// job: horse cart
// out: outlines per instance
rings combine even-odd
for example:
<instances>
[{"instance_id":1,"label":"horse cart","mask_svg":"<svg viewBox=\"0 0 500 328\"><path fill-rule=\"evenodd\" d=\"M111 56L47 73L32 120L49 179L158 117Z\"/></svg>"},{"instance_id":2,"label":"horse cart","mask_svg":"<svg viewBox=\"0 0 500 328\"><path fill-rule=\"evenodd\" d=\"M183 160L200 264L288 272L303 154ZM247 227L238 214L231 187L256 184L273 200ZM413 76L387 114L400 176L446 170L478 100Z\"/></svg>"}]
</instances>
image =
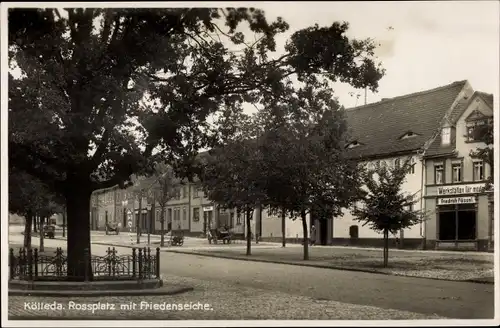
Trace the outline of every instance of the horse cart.
<instances>
[{"instance_id":1,"label":"horse cart","mask_svg":"<svg viewBox=\"0 0 500 328\"><path fill-rule=\"evenodd\" d=\"M230 244L232 240L232 236L231 232L227 229L221 228L223 229L210 229L207 234L207 238L210 245L212 242L217 245L218 241L222 240L223 244Z\"/></svg>"},{"instance_id":2,"label":"horse cart","mask_svg":"<svg viewBox=\"0 0 500 328\"><path fill-rule=\"evenodd\" d=\"M170 245L173 246L182 246L184 242L184 236L182 231L171 231L170 241Z\"/></svg>"}]
</instances>

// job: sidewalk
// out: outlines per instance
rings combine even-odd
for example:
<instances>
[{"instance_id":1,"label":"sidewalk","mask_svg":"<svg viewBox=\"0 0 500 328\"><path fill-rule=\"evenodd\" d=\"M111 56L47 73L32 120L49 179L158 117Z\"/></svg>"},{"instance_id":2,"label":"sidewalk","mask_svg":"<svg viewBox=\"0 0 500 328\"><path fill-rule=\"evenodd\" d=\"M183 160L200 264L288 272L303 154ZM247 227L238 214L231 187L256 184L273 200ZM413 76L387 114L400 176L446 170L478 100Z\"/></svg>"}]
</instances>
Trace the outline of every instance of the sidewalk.
<instances>
[{"instance_id":1,"label":"sidewalk","mask_svg":"<svg viewBox=\"0 0 500 328\"><path fill-rule=\"evenodd\" d=\"M389 250L389 268L382 268L383 256L382 250L377 249L373 250L361 248L331 247L314 246L309 248L309 261L303 261L303 247L252 247L252 255L246 256L244 250L235 248L194 250L179 248L170 250L170 252L230 259L316 267L323 268L356 271L443 280L466 281L492 284L494 280L494 262L492 254L487 253L475 254L452 252L429 252L395 251Z\"/></svg>"}]
</instances>

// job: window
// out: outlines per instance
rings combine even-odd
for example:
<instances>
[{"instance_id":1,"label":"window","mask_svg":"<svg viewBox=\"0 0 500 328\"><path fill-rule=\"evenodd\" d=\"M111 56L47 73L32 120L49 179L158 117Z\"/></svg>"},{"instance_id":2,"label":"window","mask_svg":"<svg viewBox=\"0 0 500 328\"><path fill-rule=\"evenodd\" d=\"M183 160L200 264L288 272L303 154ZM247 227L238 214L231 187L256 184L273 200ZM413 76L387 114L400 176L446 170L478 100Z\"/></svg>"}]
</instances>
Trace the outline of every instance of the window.
<instances>
[{"instance_id":1,"label":"window","mask_svg":"<svg viewBox=\"0 0 500 328\"><path fill-rule=\"evenodd\" d=\"M478 120L467 122L466 127L466 138L468 142L472 142L477 141L477 134L478 134L476 130L477 128L487 124L491 124L493 120L489 119L481 119L483 120Z\"/></svg>"},{"instance_id":2,"label":"window","mask_svg":"<svg viewBox=\"0 0 500 328\"><path fill-rule=\"evenodd\" d=\"M450 145L451 141L451 128L449 127L444 127L441 132L441 137L442 145Z\"/></svg>"},{"instance_id":3,"label":"window","mask_svg":"<svg viewBox=\"0 0 500 328\"><path fill-rule=\"evenodd\" d=\"M360 145L357 141L352 141L354 142L349 143L347 147L347 148L352 149L350 148L354 148Z\"/></svg>"},{"instance_id":4,"label":"window","mask_svg":"<svg viewBox=\"0 0 500 328\"><path fill-rule=\"evenodd\" d=\"M462 164L460 163L453 163L452 166L452 182L461 182L462 180Z\"/></svg>"},{"instance_id":5,"label":"window","mask_svg":"<svg viewBox=\"0 0 500 328\"><path fill-rule=\"evenodd\" d=\"M237 214L237 221L236 223L237 225L241 225L242 223L241 213L239 211Z\"/></svg>"},{"instance_id":6,"label":"window","mask_svg":"<svg viewBox=\"0 0 500 328\"><path fill-rule=\"evenodd\" d=\"M156 209L156 221L160 221L161 219L161 209Z\"/></svg>"},{"instance_id":7,"label":"window","mask_svg":"<svg viewBox=\"0 0 500 328\"><path fill-rule=\"evenodd\" d=\"M434 170L435 184L443 184L444 182L444 168L443 164L437 164L434 166Z\"/></svg>"},{"instance_id":8,"label":"window","mask_svg":"<svg viewBox=\"0 0 500 328\"><path fill-rule=\"evenodd\" d=\"M167 213L167 221L170 222L171 222L173 218L172 213L172 208L168 208Z\"/></svg>"},{"instance_id":9,"label":"window","mask_svg":"<svg viewBox=\"0 0 500 328\"><path fill-rule=\"evenodd\" d=\"M484 168L483 161L475 161L473 164L473 180L476 181L482 181L484 178Z\"/></svg>"},{"instance_id":10,"label":"window","mask_svg":"<svg viewBox=\"0 0 500 328\"><path fill-rule=\"evenodd\" d=\"M409 174L413 174L415 173L415 169L416 161L414 157L413 156L410 160L409 170L408 172Z\"/></svg>"},{"instance_id":11,"label":"window","mask_svg":"<svg viewBox=\"0 0 500 328\"><path fill-rule=\"evenodd\" d=\"M184 185L182 188L182 198L187 198L187 194L188 194L187 190L187 186Z\"/></svg>"},{"instance_id":12,"label":"window","mask_svg":"<svg viewBox=\"0 0 500 328\"><path fill-rule=\"evenodd\" d=\"M183 207L183 215L182 213L183 217L183 220L187 220L187 211L186 207Z\"/></svg>"},{"instance_id":13,"label":"window","mask_svg":"<svg viewBox=\"0 0 500 328\"><path fill-rule=\"evenodd\" d=\"M193 221L196 222L200 221L200 208L196 207L194 208L193 209Z\"/></svg>"},{"instance_id":14,"label":"window","mask_svg":"<svg viewBox=\"0 0 500 328\"><path fill-rule=\"evenodd\" d=\"M200 197L199 192L199 187L197 186L193 186L194 191L193 194L193 198L198 198Z\"/></svg>"}]
</instances>

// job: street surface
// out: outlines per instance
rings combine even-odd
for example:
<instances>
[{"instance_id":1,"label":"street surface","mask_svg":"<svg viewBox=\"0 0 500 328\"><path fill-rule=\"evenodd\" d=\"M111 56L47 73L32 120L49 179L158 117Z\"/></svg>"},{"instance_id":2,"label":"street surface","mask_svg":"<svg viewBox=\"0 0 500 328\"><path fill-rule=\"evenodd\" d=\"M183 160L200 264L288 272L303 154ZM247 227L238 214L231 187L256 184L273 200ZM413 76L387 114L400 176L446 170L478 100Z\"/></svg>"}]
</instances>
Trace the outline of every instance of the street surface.
<instances>
[{"instance_id":1,"label":"street surface","mask_svg":"<svg viewBox=\"0 0 500 328\"><path fill-rule=\"evenodd\" d=\"M161 252L161 271L164 279L170 282L187 283L194 287L195 291L180 295L161 297L143 297L150 302L199 302L210 303L213 310L208 311L174 312L126 311L120 317L132 316L137 318L192 319L337 319L363 320L447 318L466 319L494 319L494 285L433 280L316 268L211 258L192 255ZM88 315L88 313L65 311L54 313L40 313L22 309L23 302L27 301L25 297L9 297L9 314L14 316L67 316ZM65 247L65 241L45 239L46 247ZM22 243L22 235L13 232L9 238L10 243L17 244ZM108 246L104 245L92 245L92 254L104 253ZM120 254L132 251L128 248L117 248ZM126 302L127 298L120 297L115 300L111 299L106 301ZM98 316L113 316L108 312L98 313ZM38 239L33 237L33 244L38 245ZM85 298L80 302L92 302ZM32 296L28 301L36 299ZM47 297L44 302L51 301Z\"/></svg>"}]
</instances>

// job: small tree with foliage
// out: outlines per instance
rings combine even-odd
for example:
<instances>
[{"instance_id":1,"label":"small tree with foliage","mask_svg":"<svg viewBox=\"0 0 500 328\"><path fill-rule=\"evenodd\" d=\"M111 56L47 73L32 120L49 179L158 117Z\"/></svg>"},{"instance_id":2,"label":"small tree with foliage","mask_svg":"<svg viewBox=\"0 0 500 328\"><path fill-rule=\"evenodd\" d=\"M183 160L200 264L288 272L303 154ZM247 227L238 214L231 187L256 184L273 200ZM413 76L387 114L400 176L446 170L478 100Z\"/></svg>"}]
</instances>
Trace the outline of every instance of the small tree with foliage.
<instances>
[{"instance_id":1,"label":"small tree with foliage","mask_svg":"<svg viewBox=\"0 0 500 328\"><path fill-rule=\"evenodd\" d=\"M410 158L400 166L389 166L377 164L374 168L369 168L362 171L362 181L365 186L363 194L359 205L353 209L353 213L357 221L363 222L363 226L367 225L374 230L383 233L384 242L383 263L384 267L388 267L389 243L389 233L394 234L401 230L422 222L423 216L420 210L413 210L413 205L417 203L416 194L406 194L402 192L402 186L406 179L407 173L411 165Z\"/></svg>"},{"instance_id":2,"label":"small tree with foliage","mask_svg":"<svg viewBox=\"0 0 500 328\"><path fill-rule=\"evenodd\" d=\"M255 116L253 117L240 113L237 119L233 121L232 130L223 136L223 145L210 151L205 160L201 177L202 186L207 198L216 203L222 209L236 209L239 213L243 212L246 216L247 239L247 255L251 255L251 238L252 234L251 219L255 209L266 204L267 198L265 191L265 181L266 177L265 166L259 145L260 141L256 126Z\"/></svg>"},{"instance_id":3,"label":"small tree with foliage","mask_svg":"<svg viewBox=\"0 0 500 328\"><path fill-rule=\"evenodd\" d=\"M161 209L160 220L161 228L160 226L161 233L160 247L164 247L165 223L165 214L166 206L169 201L175 197L179 189L181 183L180 179L176 177L175 173L172 167L165 163L161 162L156 164L155 169L154 177L156 180L153 190L155 195L154 199L159 203Z\"/></svg>"},{"instance_id":4,"label":"small tree with foliage","mask_svg":"<svg viewBox=\"0 0 500 328\"><path fill-rule=\"evenodd\" d=\"M483 143L475 149L470 152L471 157L483 160L490 168L490 176L487 177L487 190L492 190L493 186L494 176L494 132L493 121L494 120L490 119L482 125L477 125L474 131L474 140Z\"/></svg>"}]
</instances>

